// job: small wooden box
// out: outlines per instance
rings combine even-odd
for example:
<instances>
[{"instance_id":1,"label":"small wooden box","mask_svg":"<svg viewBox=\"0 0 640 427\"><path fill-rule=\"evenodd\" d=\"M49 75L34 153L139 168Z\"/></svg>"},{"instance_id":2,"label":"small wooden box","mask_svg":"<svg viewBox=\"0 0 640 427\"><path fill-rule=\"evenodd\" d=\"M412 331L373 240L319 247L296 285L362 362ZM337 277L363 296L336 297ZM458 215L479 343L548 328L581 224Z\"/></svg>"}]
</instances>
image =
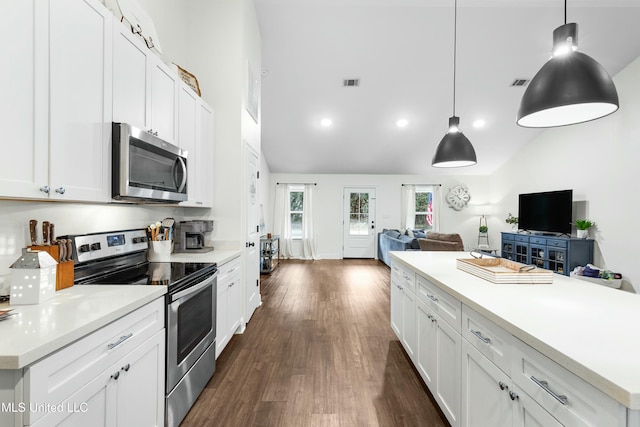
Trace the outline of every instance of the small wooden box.
<instances>
[{"instance_id":1,"label":"small wooden box","mask_svg":"<svg viewBox=\"0 0 640 427\"><path fill-rule=\"evenodd\" d=\"M74 282L74 260L68 260L70 261L59 262L57 266L56 275L56 291L73 286ZM54 260L58 261L60 257L58 245L48 245L50 246L40 245L31 246L28 248L34 251L45 251L54 258Z\"/></svg>"}]
</instances>

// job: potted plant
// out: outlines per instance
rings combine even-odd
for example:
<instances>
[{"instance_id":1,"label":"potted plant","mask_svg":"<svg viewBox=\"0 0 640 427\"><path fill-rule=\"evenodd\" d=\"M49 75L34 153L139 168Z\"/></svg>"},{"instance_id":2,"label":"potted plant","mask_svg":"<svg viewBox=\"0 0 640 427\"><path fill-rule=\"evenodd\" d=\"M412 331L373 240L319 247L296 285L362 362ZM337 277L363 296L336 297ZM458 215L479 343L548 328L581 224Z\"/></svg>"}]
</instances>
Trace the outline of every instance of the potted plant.
<instances>
[{"instance_id":1,"label":"potted plant","mask_svg":"<svg viewBox=\"0 0 640 427\"><path fill-rule=\"evenodd\" d=\"M576 226L577 230L577 237L585 239L588 238L588 229L596 225L595 224L595 223L587 219L580 219L575 221L574 225Z\"/></svg>"},{"instance_id":2,"label":"potted plant","mask_svg":"<svg viewBox=\"0 0 640 427\"><path fill-rule=\"evenodd\" d=\"M512 231L516 232L518 229L517 225L518 223L518 217L514 217L511 213L508 213L508 217L506 218L505 222L511 225L512 227Z\"/></svg>"},{"instance_id":3,"label":"potted plant","mask_svg":"<svg viewBox=\"0 0 640 427\"><path fill-rule=\"evenodd\" d=\"M488 231L488 226L484 225L480 226L479 227L479 232L482 233L487 233Z\"/></svg>"}]
</instances>

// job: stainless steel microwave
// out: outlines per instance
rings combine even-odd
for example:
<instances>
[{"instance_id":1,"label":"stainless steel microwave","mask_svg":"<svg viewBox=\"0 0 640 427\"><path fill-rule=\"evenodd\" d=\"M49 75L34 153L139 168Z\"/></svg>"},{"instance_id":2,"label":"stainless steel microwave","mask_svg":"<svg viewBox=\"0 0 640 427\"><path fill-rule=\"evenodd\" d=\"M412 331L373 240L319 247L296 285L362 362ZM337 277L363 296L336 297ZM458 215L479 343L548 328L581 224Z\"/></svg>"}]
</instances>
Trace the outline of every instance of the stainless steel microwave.
<instances>
[{"instance_id":1,"label":"stainless steel microwave","mask_svg":"<svg viewBox=\"0 0 640 427\"><path fill-rule=\"evenodd\" d=\"M112 198L120 200L145 201L176 203L187 200L187 152L163 140L157 136L128 124L114 122L112 126Z\"/></svg>"}]
</instances>

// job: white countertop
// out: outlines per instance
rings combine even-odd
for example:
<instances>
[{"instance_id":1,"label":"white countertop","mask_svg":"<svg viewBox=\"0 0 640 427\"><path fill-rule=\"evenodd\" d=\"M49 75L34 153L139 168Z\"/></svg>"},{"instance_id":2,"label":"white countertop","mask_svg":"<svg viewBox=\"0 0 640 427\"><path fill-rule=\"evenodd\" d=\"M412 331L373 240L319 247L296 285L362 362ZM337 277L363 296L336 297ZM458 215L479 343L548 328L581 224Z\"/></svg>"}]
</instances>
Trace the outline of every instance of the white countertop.
<instances>
[{"instance_id":1,"label":"white countertop","mask_svg":"<svg viewBox=\"0 0 640 427\"><path fill-rule=\"evenodd\" d=\"M445 252L409 251L404 252L391 252L392 258L403 261L433 283L494 322L518 338L583 379L628 408L636 410L640 408L640 340L638 336L638 328L640 324L640 295L629 293L554 273L552 284L494 284L456 268L456 258L471 258L467 252Z\"/></svg>"},{"instance_id":2,"label":"white countertop","mask_svg":"<svg viewBox=\"0 0 640 427\"><path fill-rule=\"evenodd\" d=\"M240 256L242 252L239 250L224 250L214 249L213 251L202 253L171 253L171 262L207 262L211 263L215 262L219 266L230 261L235 258Z\"/></svg>"},{"instance_id":3,"label":"white countertop","mask_svg":"<svg viewBox=\"0 0 640 427\"><path fill-rule=\"evenodd\" d=\"M104 326L165 294L167 290L166 286L130 285L78 285L56 292L55 297L41 304L9 306L18 314L8 319L0 322L0 335L2 342L0 346L0 369L20 369Z\"/></svg>"}]
</instances>

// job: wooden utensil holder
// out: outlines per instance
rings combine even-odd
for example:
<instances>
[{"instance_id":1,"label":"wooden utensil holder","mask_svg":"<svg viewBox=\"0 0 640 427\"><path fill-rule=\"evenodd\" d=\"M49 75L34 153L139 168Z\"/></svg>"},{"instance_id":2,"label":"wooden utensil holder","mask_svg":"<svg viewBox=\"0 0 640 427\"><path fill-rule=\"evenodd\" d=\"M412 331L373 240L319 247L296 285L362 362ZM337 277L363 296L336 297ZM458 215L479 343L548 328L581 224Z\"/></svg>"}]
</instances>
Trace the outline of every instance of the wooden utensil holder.
<instances>
[{"instance_id":1,"label":"wooden utensil holder","mask_svg":"<svg viewBox=\"0 0 640 427\"><path fill-rule=\"evenodd\" d=\"M58 264L56 270L56 291L73 286L74 282L74 260L59 262L60 254L59 253L59 247L56 245L33 245L28 248L33 251L46 251L54 260L58 261Z\"/></svg>"}]
</instances>

